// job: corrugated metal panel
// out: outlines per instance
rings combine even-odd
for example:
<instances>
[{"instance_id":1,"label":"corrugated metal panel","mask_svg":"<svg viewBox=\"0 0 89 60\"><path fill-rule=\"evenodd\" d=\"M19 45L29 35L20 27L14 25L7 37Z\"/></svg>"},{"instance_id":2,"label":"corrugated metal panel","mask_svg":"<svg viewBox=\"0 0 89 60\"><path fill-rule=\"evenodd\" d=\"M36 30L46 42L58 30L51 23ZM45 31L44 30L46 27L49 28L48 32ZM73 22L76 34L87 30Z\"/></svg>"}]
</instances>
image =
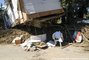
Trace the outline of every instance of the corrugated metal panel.
<instances>
[{"instance_id":1,"label":"corrugated metal panel","mask_svg":"<svg viewBox=\"0 0 89 60\"><path fill-rule=\"evenodd\" d=\"M15 22L15 19L12 11L10 6L9 5L7 13L9 18L7 19L9 24L11 25L12 24Z\"/></svg>"},{"instance_id":2,"label":"corrugated metal panel","mask_svg":"<svg viewBox=\"0 0 89 60\"><path fill-rule=\"evenodd\" d=\"M27 13L30 14L40 12L52 10L59 9L63 8L61 6L60 0L23 0L24 5Z\"/></svg>"},{"instance_id":3,"label":"corrugated metal panel","mask_svg":"<svg viewBox=\"0 0 89 60\"><path fill-rule=\"evenodd\" d=\"M15 19L18 19L18 13L17 6L18 0L12 0L13 10L15 17Z\"/></svg>"}]
</instances>

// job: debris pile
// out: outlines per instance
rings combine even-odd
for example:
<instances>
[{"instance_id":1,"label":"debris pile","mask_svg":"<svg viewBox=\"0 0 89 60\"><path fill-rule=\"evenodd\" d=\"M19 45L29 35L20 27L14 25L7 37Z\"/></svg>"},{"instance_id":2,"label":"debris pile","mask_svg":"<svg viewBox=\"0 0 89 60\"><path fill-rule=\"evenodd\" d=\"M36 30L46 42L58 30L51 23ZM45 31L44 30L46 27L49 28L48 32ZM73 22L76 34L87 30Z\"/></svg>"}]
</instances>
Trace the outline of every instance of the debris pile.
<instances>
[{"instance_id":1,"label":"debris pile","mask_svg":"<svg viewBox=\"0 0 89 60\"><path fill-rule=\"evenodd\" d=\"M73 46L82 47L83 47L85 51L89 51L89 26L87 25L85 25L81 30L82 39L83 39L82 43L78 44L73 44Z\"/></svg>"},{"instance_id":2,"label":"debris pile","mask_svg":"<svg viewBox=\"0 0 89 60\"><path fill-rule=\"evenodd\" d=\"M50 40L51 41L47 42L47 44L49 48L54 47L55 47L55 43L54 42Z\"/></svg>"},{"instance_id":3,"label":"debris pile","mask_svg":"<svg viewBox=\"0 0 89 60\"><path fill-rule=\"evenodd\" d=\"M89 26L86 25L86 26L81 29L81 30L85 37L89 40Z\"/></svg>"},{"instance_id":4,"label":"debris pile","mask_svg":"<svg viewBox=\"0 0 89 60\"><path fill-rule=\"evenodd\" d=\"M46 47L51 48L51 47L55 47L57 43L55 41L60 39L59 37L61 37L61 39L61 40L59 41L63 42L64 45L64 42L66 43L65 39L66 41L67 40L67 42L70 40L72 40L70 39L66 39L65 37L66 36L69 38L69 34L66 34L70 32L70 37L72 38L72 36L73 34L71 34L71 30L72 30L72 31L74 34L74 31L78 31L79 32L75 32L74 36L75 41L78 42L76 41L81 42L83 39L83 42L78 44L75 44L75 46L80 46L78 47L84 46L85 48L85 46L89 47L89 26L87 25L85 26L81 29L81 32L80 30L76 30L76 29L75 30L73 29L70 30L70 29L66 28L67 29L68 29L68 31L65 31L65 29L63 33L62 30L63 31L62 29L61 31L61 28L57 27L59 28L53 28L49 27L48 30L46 27L45 31L47 29L46 33L44 32L43 34L39 35L30 35L30 34L29 30L28 32L22 30L16 29L10 29L3 31L5 30L1 31L0 32L0 43L9 43L10 45L11 42L17 45L19 45L26 51L35 51L39 49L42 49ZM54 31L58 32L57 31L60 29L61 33L60 31L60 34L58 35L57 33L58 36L58 38L54 38L57 37L54 33L56 33ZM77 37L82 36L82 38L78 41L79 38ZM51 34L54 34L56 36L51 36L53 35ZM61 32L64 34L62 36ZM75 27L76 28L78 28L78 27L79 26ZM35 30L34 28L32 31ZM37 32L38 34L38 31L35 32ZM52 39L47 39L50 38ZM47 40L49 41L46 41ZM40 31L41 32L40 30L39 33ZM63 39L64 38L64 40Z\"/></svg>"},{"instance_id":5,"label":"debris pile","mask_svg":"<svg viewBox=\"0 0 89 60\"><path fill-rule=\"evenodd\" d=\"M23 35L19 36L21 37L17 37L11 42L14 44L21 44L22 40L21 42Z\"/></svg>"},{"instance_id":6,"label":"debris pile","mask_svg":"<svg viewBox=\"0 0 89 60\"><path fill-rule=\"evenodd\" d=\"M35 51L39 49L37 48L43 49L41 48L46 48L47 46L48 45L44 42L46 39L46 34L41 34L43 35L38 35L32 36L34 35L30 36L31 37L26 40L24 41L26 42L22 42L22 40L21 40L23 36L22 34L20 37L15 37L17 38L13 39L12 43L16 45L20 45L25 51Z\"/></svg>"},{"instance_id":7,"label":"debris pile","mask_svg":"<svg viewBox=\"0 0 89 60\"><path fill-rule=\"evenodd\" d=\"M61 32L59 31L57 31L53 33L52 38L55 40L53 41L50 40L50 41L46 43L47 37L46 38L47 35L46 34L36 35L32 36L34 35L30 36L31 37L26 40L24 41L26 42L20 43L22 40L21 40L23 36L22 34L20 37L15 37L17 38L13 39L12 43L18 45L19 44L24 50L25 51L35 51L39 49L41 49L48 48L49 46L49 48L54 47L56 46L57 42L62 43L63 41L63 36ZM60 47L62 47L62 44L60 44Z\"/></svg>"},{"instance_id":8,"label":"debris pile","mask_svg":"<svg viewBox=\"0 0 89 60\"><path fill-rule=\"evenodd\" d=\"M25 40L30 37L30 34L28 32L17 29L9 29L7 30L1 30L0 33L0 43L5 44L11 44L12 40L15 38L21 36L19 35L23 35L22 40Z\"/></svg>"}]
</instances>

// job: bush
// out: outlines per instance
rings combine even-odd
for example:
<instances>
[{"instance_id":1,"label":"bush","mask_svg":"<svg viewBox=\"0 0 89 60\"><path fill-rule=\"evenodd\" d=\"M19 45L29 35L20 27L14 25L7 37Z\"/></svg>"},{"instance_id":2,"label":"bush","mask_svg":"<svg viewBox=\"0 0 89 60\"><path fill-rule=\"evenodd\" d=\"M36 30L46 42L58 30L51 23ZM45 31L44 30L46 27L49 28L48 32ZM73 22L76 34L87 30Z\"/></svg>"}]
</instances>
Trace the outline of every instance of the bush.
<instances>
[{"instance_id":1,"label":"bush","mask_svg":"<svg viewBox=\"0 0 89 60\"><path fill-rule=\"evenodd\" d=\"M86 17L87 18L89 19L89 14L87 14Z\"/></svg>"}]
</instances>

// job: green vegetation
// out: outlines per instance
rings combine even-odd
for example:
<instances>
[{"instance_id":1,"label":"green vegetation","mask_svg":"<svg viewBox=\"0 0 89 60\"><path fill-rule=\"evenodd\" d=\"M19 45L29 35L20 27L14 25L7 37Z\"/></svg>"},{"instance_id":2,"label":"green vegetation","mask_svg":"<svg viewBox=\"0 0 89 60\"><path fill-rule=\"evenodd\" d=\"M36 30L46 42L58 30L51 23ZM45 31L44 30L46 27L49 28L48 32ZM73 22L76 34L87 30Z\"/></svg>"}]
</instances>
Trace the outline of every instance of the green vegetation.
<instances>
[{"instance_id":1,"label":"green vegetation","mask_svg":"<svg viewBox=\"0 0 89 60\"><path fill-rule=\"evenodd\" d=\"M70 21L74 18L84 18L84 14L86 16L87 15L87 17L89 17L89 14L88 16L87 13L88 13L87 9L89 6L89 0L61 0L62 4L62 8L63 6L65 13L66 18L67 17L68 22L72 22Z\"/></svg>"},{"instance_id":2,"label":"green vegetation","mask_svg":"<svg viewBox=\"0 0 89 60\"><path fill-rule=\"evenodd\" d=\"M62 22L62 20L58 19L57 22L57 24L61 24Z\"/></svg>"}]
</instances>

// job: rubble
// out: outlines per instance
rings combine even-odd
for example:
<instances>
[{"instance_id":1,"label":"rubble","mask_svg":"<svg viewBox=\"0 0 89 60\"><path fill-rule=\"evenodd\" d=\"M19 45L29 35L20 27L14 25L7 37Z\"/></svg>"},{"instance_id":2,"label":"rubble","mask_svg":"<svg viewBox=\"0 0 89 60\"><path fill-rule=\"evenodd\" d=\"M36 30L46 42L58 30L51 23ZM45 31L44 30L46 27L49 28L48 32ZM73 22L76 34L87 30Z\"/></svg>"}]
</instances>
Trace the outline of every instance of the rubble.
<instances>
[{"instance_id":1,"label":"rubble","mask_svg":"<svg viewBox=\"0 0 89 60\"><path fill-rule=\"evenodd\" d=\"M16 38L12 40L12 43L18 45L16 44L21 44L21 40L23 36L22 34L20 37L16 37Z\"/></svg>"},{"instance_id":2,"label":"rubble","mask_svg":"<svg viewBox=\"0 0 89 60\"><path fill-rule=\"evenodd\" d=\"M47 35L46 34L41 34L41 35L30 35L30 33L29 32L26 32L26 30L22 30L22 29L8 29L8 30L3 31L0 33L0 43L4 42L4 43L8 43L9 42L9 45L11 43L14 38L19 37L20 35L23 35L22 40L24 40L23 42L25 41L27 41L27 42L33 42L33 43L30 43L28 44L29 47L27 47L27 45L24 46L23 48L24 48L24 51L26 49L26 51L36 51L38 47L40 50L41 48L48 47L50 48L50 47L55 47L55 44L54 41L49 41L49 40L52 40L48 38L52 38L52 34L53 34L53 32L58 31L59 29L62 29L58 27L58 28L56 28L54 27L53 29L52 27L48 27L48 30L47 30ZM84 36L87 38L87 40L86 43L84 42L84 45L83 42L78 45L78 44L75 44L76 46L84 46L85 47L85 46L89 46L89 42L87 42L89 38L89 37L88 37L89 35L88 35L89 32L88 32L89 28L88 25L87 26L83 26L84 28L81 29L81 33L83 33ZM63 33L63 38L66 35L69 38L68 35L64 33L64 31L63 32L60 30ZM86 39L83 37L83 41L85 41ZM41 32L41 31L37 31L37 33ZM73 30L72 28L73 32L77 30ZM68 31L71 33L71 30ZM40 36L43 35L44 37ZM71 36L74 34L71 34ZM67 41L67 44L69 40ZM44 42L46 41L47 43ZM78 28L77 26L76 28ZM50 28L52 28L51 30ZM39 36L41 37L39 38ZM48 40L48 42L46 40ZM48 34L49 33L49 35ZM49 35L51 35L49 36ZM31 37L29 38L29 37ZM47 29L47 28L46 29ZM34 32L34 31L33 31ZM68 32L67 32L68 33ZM66 39L66 38L65 39ZM4 39L4 40L3 39ZM28 40L27 40L28 39ZM71 39L70 39L71 40ZM3 40L3 41L2 41ZM19 41L20 42L20 41ZM65 42L65 41L64 42Z\"/></svg>"},{"instance_id":3,"label":"rubble","mask_svg":"<svg viewBox=\"0 0 89 60\"><path fill-rule=\"evenodd\" d=\"M44 42L38 42L33 44L38 48L42 48L40 49L45 48L47 47L47 44Z\"/></svg>"},{"instance_id":4,"label":"rubble","mask_svg":"<svg viewBox=\"0 0 89 60\"><path fill-rule=\"evenodd\" d=\"M9 29L7 30L0 30L0 43L3 44L11 44L13 39L21 35L24 35L22 38L23 41L30 37L32 35L27 32L19 29Z\"/></svg>"},{"instance_id":5,"label":"rubble","mask_svg":"<svg viewBox=\"0 0 89 60\"><path fill-rule=\"evenodd\" d=\"M31 40L38 40L45 41L46 39L46 34L42 34L38 35L33 35L28 39Z\"/></svg>"},{"instance_id":6,"label":"rubble","mask_svg":"<svg viewBox=\"0 0 89 60\"><path fill-rule=\"evenodd\" d=\"M41 41L45 41L46 39L46 34L43 34L41 35L29 36L31 37L27 39L24 43L20 44L22 48L26 51L30 51L29 50L33 51L34 50L35 52L36 48L43 48L47 47L47 44Z\"/></svg>"},{"instance_id":7,"label":"rubble","mask_svg":"<svg viewBox=\"0 0 89 60\"><path fill-rule=\"evenodd\" d=\"M47 44L49 48L54 47L55 47L55 45L54 41L49 40L51 41L47 42Z\"/></svg>"}]
</instances>

